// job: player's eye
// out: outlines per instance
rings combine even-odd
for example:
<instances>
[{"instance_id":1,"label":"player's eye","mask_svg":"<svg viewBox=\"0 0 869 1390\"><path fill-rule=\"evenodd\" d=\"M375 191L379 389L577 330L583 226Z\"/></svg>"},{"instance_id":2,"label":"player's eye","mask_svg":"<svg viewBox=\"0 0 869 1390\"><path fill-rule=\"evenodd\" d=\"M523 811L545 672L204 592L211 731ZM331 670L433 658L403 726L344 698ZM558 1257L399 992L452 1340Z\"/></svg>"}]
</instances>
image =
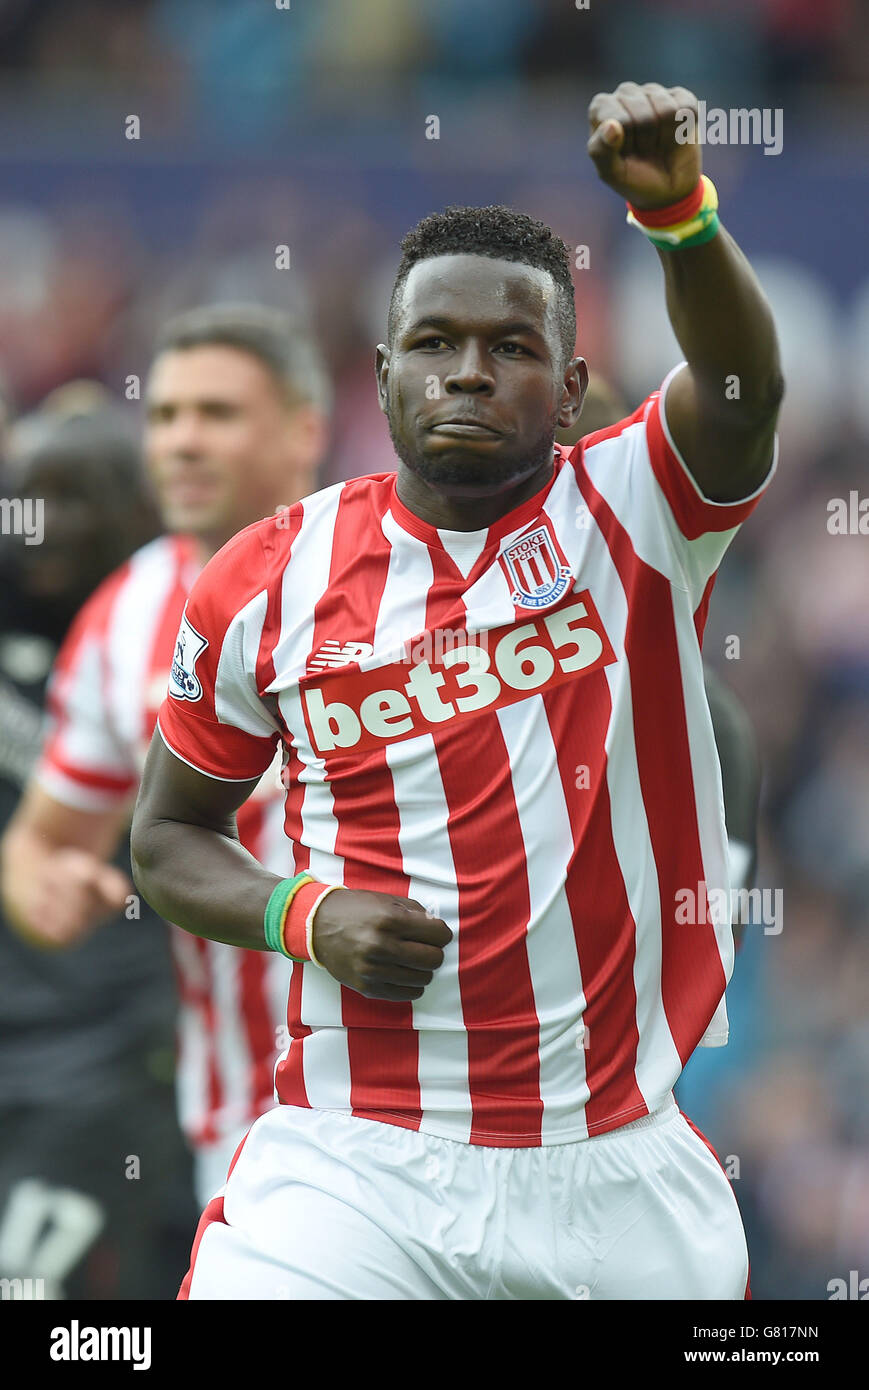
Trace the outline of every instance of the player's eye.
<instances>
[{"instance_id":1,"label":"player's eye","mask_svg":"<svg viewBox=\"0 0 869 1390\"><path fill-rule=\"evenodd\" d=\"M512 341L507 341L499 345L502 348L508 348L515 349L518 354L528 354L528 349L522 344ZM513 353L508 355L514 355Z\"/></svg>"},{"instance_id":2,"label":"player's eye","mask_svg":"<svg viewBox=\"0 0 869 1390\"><path fill-rule=\"evenodd\" d=\"M440 344L446 344L446 340L441 337L431 337L420 341L414 345L419 348L431 347Z\"/></svg>"}]
</instances>

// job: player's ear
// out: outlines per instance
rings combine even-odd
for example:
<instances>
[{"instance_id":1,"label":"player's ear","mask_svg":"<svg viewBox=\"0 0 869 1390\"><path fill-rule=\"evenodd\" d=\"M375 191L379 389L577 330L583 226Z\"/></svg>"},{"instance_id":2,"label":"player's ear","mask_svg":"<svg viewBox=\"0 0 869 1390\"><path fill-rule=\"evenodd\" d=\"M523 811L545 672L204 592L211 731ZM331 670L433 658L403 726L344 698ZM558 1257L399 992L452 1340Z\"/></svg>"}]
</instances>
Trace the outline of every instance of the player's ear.
<instances>
[{"instance_id":1,"label":"player's ear","mask_svg":"<svg viewBox=\"0 0 869 1390\"><path fill-rule=\"evenodd\" d=\"M558 419L558 428L569 430L579 417L588 386L589 374L585 359L578 357L572 359L565 370L561 404Z\"/></svg>"},{"instance_id":2,"label":"player's ear","mask_svg":"<svg viewBox=\"0 0 869 1390\"><path fill-rule=\"evenodd\" d=\"M382 412L386 414L387 402L387 390L388 374L391 357L391 351L385 343L377 344L375 360L375 367L379 405Z\"/></svg>"}]
</instances>

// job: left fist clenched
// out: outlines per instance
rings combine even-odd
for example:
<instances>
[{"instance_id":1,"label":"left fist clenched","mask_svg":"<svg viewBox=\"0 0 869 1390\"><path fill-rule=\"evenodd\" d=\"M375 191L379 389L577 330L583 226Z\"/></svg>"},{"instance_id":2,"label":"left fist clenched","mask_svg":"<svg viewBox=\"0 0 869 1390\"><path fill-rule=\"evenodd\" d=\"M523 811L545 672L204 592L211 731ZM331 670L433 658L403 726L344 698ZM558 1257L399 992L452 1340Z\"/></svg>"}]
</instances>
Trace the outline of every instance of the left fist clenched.
<instances>
[{"instance_id":1,"label":"left fist clenched","mask_svg":"<svg viewBox=\"0 0 869 1390\"><path fill-rule=\"evenodd\" d=\"M694 121L689 129L696 129L698 105L695 95L684 87L666 88L656 83L639 84L624 81L614 92L596 94L589 105L588 112L591 134L587 149L601 179L635 207L646 209L664 207L679 201L694 190L702 170L700 144L676 141L677 129L686 127L686 111L693 111Z\"/></svg>"}]
</instances>

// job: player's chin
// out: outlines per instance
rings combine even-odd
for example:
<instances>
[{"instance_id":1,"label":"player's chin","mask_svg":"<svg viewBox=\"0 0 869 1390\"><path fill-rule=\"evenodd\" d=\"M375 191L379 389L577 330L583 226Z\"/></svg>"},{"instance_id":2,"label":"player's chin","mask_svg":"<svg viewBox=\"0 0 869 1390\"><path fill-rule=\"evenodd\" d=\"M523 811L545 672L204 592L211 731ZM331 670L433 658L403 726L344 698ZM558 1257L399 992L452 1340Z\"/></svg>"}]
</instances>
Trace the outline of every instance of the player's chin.
<instances>
[{"instance_id":1,"label":"player's chin","mask_svg":"<svg viewBox=\"0 0 869 1390\"><path fill-rule=\"evenodd\" d=\"M462 443L456 447L440 448L419 458L416 470L427 484L456 498L470 498L494 495L522 481L527 474L527 465L514 457L500 455L491 449L481 450L472 443Z\"/></svg>"},{"instance_id":2,"label":"player's chin","mask_svg":"<svg viewBox=\"0 0 869 1390\"><path fill-rule=\"evenodd\" d=\"M162 514L167 530L174 533L187 533L193 536L209 536L228 527L230 535L237 528L229 524L225 507L215 507L213 503L209 506L168 502L161 507Z\"/></svg>"}]
</instances>

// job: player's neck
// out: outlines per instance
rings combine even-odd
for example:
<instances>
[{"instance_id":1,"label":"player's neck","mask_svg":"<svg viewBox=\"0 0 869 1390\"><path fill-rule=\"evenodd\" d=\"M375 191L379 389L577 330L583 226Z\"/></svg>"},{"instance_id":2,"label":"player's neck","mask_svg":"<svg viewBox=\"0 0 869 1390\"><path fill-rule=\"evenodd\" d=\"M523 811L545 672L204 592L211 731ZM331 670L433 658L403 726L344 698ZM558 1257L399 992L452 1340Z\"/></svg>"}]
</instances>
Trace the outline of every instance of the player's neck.
<instances>
[{"instance_id":1,"label":"player's neck","mask_svg":"<svg viewBox=\"0 0 869 1390\"><path fill-rule=\"evenodd\" d=\"M428 524L442 530L469 532L487 529L547 486L553 476L554 448L548 461L516 487L492 496L477 496L465 498L445 495L427 485L403 463L399 463L396 482L396 489L399 499L408 510Z\"/></svg>"}]
</instances>

